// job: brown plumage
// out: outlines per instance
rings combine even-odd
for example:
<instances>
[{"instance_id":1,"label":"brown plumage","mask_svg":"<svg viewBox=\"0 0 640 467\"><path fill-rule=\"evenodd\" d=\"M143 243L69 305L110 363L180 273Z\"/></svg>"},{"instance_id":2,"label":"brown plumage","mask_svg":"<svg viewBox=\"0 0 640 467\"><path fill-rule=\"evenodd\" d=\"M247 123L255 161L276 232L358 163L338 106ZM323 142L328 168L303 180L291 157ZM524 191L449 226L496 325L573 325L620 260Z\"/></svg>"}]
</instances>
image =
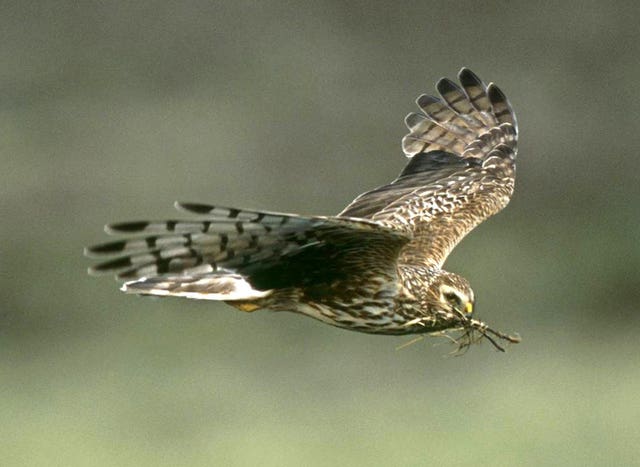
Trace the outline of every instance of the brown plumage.
<instances>
[{"instance_id":1,"label":"brown plumage","mask_svg":"<svg viewBox=\"0 0 640 467\"><path fill-rule=\"evenodd\" d=\"M262 308L298 312L336 326L357 331L381 334L419 334L455 330L463 330L462 348L483 336L501 350L496 338L518 343L519 338L505 335L472 318L474 294L467 280L440 268L456 244L477 225L506 206L514 189L517 128L515 116L504 94L493 84L487 86L473 73L464 67L458 74L462 88L446 78L436 83L441 98L424 95L416 100L422 112L409 114L405 121L411 132L403 138L403 150L411 161L392 183L360 195L335 217L310 216L254 211L189 203L176 203L177 208L203 216L203 220L145 221L107 225L109 234L125 234L133 237L88 248L87 255L115 257L92 267L91 272L115 272L125 283L122 289L128 293L222 300L246 312Z\"/></svg>"}]
</instances>

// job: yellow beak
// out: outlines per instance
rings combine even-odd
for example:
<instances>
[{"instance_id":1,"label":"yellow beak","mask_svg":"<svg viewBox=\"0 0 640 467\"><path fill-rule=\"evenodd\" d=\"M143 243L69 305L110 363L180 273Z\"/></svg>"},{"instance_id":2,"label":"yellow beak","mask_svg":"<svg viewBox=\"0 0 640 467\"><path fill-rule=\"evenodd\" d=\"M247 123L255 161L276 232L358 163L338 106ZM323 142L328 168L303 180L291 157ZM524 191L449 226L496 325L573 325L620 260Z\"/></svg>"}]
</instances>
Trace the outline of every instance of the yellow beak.
<instances>
[{"instance_id":1,"label":"yellow beak","mask_svg":"<svg viewBox=\"0 0 640 467\"><path fill-rule=\"evenodd\" d=\"M473 310L473 304L471 302L467 302L465 306L465 311L467 314L471 314Z\"/></svg>"}]
</instances>

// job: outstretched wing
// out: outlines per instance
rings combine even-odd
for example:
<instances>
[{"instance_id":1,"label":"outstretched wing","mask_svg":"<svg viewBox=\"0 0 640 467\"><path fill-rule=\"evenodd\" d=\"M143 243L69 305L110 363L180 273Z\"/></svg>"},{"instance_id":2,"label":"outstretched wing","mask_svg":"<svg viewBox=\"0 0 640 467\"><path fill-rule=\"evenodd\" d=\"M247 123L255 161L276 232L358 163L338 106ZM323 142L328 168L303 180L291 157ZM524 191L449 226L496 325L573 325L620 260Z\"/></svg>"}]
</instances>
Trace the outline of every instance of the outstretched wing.
<instances>
[{"instance_id":1,"label":"outstretched wing","mask_svg":"<svg viewBox=\"0 0 640 467\"><path fill-rule=\"evenodd\" d=\"M422 112L409 114L405 120L410 132L403 140L403 150L411 160L397 179L389 184L361 195L342 211L339 216L361 217L375 221L413 237L400 254L400 261L440 268L457 243L476 226L506 206L513 192L515 177L515 160L517 149L517 125L515 115L503 93L492 83L487 86L470 70L463 68L458 75L462 88L444 77L436 84L441 98L423 95L416 100Z\"/></svg>"},{"instance_id":2,"label":"outstretched wing","mask_svg":"<svg viewBox=\"0 0 640 467\"><path fill-rule=\"evenodd\" d=\"M91 267L91 273L109 272L126 281L125 291L163 295L175 295L209 299L243 299L264 297L270 290L291 287L299 287L311 290L326 288L337 281L362 280L373 276L395 281L395 266L400 248L410 240L403 234L371 221L345 218L311 217L182 203L177 205L181 209L207 216L205 221L142 221L108 225L106 229L109 234L128 234L129 238L86 248L87 255L112 258Z\"/></svg>"}]
</instances>

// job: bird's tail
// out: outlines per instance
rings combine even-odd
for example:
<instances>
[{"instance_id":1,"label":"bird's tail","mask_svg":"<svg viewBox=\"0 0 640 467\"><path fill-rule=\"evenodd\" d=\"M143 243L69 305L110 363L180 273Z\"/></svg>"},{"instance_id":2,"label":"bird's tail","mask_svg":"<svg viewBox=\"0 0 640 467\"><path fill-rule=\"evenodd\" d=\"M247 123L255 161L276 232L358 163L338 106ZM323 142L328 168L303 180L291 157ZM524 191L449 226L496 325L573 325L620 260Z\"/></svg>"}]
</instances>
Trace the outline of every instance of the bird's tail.
<instances>
[{"instance_id":1,"label":"bird's tail","mask_svg":"<svg viewBox=\"0 0 640 467\"><path fill-rule=\"evenodd\" d=\"M453 153L460 156L482 158L501 145L506 146L506 150L515 154L517 141L517 123L515 114L508 100L499 88L494 84L485 85L473 72L466 68L462 68L458 75L462 87L444 77L435 85L441 97L422 95L416 101L422 112L409 114L404 121L411 132L403 138L403 149L408 158L420 153L438 150Z\"/></svg>"}]
</instances>

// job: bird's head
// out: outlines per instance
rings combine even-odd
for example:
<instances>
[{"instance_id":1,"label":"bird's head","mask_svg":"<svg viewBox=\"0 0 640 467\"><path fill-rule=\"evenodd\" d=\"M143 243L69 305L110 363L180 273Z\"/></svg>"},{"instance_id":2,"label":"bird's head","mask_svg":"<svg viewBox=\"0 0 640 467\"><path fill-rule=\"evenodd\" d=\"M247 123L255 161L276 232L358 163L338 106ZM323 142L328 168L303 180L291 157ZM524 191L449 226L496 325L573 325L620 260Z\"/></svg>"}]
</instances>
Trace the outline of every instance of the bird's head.
<instances>
[{"instance_id":1,"label":"bird's head","mask_svg":"<svg viewBox=\"0 0 640 467\"><path fill-rule=\"evenodd\" d=\"M441 271L434 282L432 283L430 288L435 297L435 301L437 305L438 311L452 315L452 318L456 317L465 318L470 317L474 309L474 294L468 281L457 274Z\"/></svg>"},{"instance_id":2,"label":"bird's head","mask_svg":"<svg viewBox=\"0 0 640 467\"><path fill-rule=\"evenodd\" d=\"M499 351L505 351L495 338L512 343L520 342L520 337L508 335L490 328L484 323L472 317L474 310L474 293L466 279L456 274L444 271L440 271L430 288L435 304L435 313L446 321L457 323L463 331L461 338L453 340L458 344L458 352L465 350L473 343L483 338L488 339Z\"/></svg>"}]
</instances>

